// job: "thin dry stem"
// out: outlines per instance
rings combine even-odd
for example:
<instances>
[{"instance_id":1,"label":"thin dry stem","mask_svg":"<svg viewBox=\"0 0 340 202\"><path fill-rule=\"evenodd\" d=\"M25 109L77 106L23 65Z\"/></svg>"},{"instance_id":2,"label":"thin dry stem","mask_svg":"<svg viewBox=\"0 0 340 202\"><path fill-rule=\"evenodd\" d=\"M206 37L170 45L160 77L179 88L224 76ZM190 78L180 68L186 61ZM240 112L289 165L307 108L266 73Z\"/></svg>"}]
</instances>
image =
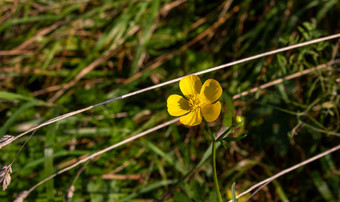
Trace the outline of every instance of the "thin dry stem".
<instances>
[{"instance_id":1,"label":"thin dry stem","mask_svg":"<svg viewBox=\"0 0 340 202\"><path fill-rule=\"evenodd\" d=\"M276 85L285 81L293 79L310 73L316 71L325 69L333 64L338 63L340 62L340 60L336 60L326 64L322 64L312 68L304 70L305 71L295 73L290 75L283 78L278 79L264 84L259 86L260 87L255 87L247 91L237 94L233 96L233 99L237 99L241 97L245 96L249 94L254 93L260 90Z\"/></svg>"},{"instance_id":2,"label":"thin dry stem","mask_svg":"<svg viewBox=\"0 0 340 202\"><path fill-rule=\"evenodd\" d=\"M0 182L2 185L2 190L6 190L11 181L11 175L10 175L12 172L11 164L9 165L5 165L0 168Z\"/></svg>"},{"instance_id":3,"label":"thin dry stem","mask_svg":"<svg viewBox=\"0 0 340 202\"><path fill-rule=\"evenodd\" d=\"M6 51L4 50L0 50L0 56L5 56L18 55L33 54L34 54L34 52L29 50L10 50Z\"/></svg>"},{"instance_id":4,"label":"thin dry stem","mask_svg":"<svg viewBox=\"0 0 340 202\"><path fill-rule=\"evenodd\" d=\"M178 6L187 1L188 0L176 0L178 1L174 1L169 3L164 6L160 12L161 17L162 16L165 16L174 8Z\"/></svg>"},{"instance_id":5,"label":"thin dry stem","mask_svg":"<svg viewBox=\"0 0 340 202\"><path fill-rule=\"evenodd\" d=\"M0 18L0 24L4 22L12 16L15 12L16 11L19 4L19 1L18 0L14 0L13 3L14 4L10 6L12 7L10 11L6 13L2 16Z\"/></svg>"},{"instance_id":6,"label":"thin dry stem","mask_svg":"<svg viewBox=\"0 0 340 202\"><path fill-rule=\"evenodd\" d=\"M29 193L26 191L22 191L13 202L23 202L26 197L27 197Z\"/></svg>"},{"instance_id":7,"label":"thin dry stem","mask_svg":"<svg viewBox=\"0 0 340 202\"><path fill-rule=\"evenodd\" d=\"M70 201L73 197L75 189L75 188L74 184L79 177L80 175L86 168L91 161L91 159L85 163L78 171L75 177L72 182L71 186L66 190L65 201Z\"/></svg>"},{"instance_id":8,"label":"thin dry stem","mask_svg":"<svg viewBox=\"0 0 340 202\"><path fill-rule=\"evenodd\" d=\"M340 149L340 144L328 150L317 155L302 162L295 165L280 172L275 175L264 180L254 185L247 190L238 195L236 198L240 198L242 196L263 185L271 182L279 177L288 173L296 169L314 161L323 157L327 155ZM228 201L231 202L232 202L232 200Z\"/></svg>"},{"instance_id":9,"label":"thin dry stem","mask_svg":"<svg viewBox=\"0 0 340 202\"><path fill-rule=\"evenodd\" d=\"M6 135L1 138L0 139L0 149L6 145L12 143L10 142L14 141L14 136L8 135Z\"/></svg>"},{"instance_id":10,"label":"thin dry stem","mask_svg":"<svg viewBox=\"0 0 340 202\"><path fill-rule=\"evenodd\" d=\"M63 86L63 88L58 91L53 97L48 100L48 103L53 103L67 90L76 84L79 80L85 76L94 69L101 64L109 59L115 52L119 46L123 44L124 40L123 38L116 43L107 51L100 57L95 60L86 67L80 71L80 73L72 80L68 83ZM129 31L128 36L130 36L137 32L140 28L139 26L135 26Z\"/></svg>"},{"instance_id":11,"label":"thin dry stem","mask_svg":"<svg viewBox=\"0 0 340 202\"><path fill-rule=\"evenodd\" d=\"M18 156L21 151L27 143L31 138L36 131L35 129L32 133L23 144L19 150L16 154L14 158L10 164L10 166L14 163Z\"/></svg>"},{"instance_id":12,"label":"thin dry stem","mask_svg":"<svg viewBox=\"0 0 340 202\"><path fill-rule=\"evenodd\" d=\"M184 77L181 77L165 82L152 86L139 90L108 100L91 106L62 115L47 121L32 128L20 134L13 139L13 141L30 132L38 129L42 127L74 115L91 109L95 107L109 103L120 99L124 99L135 95L149 91L154 89L180 81ZM289 50L301 47L320 42L333 39L340 37L340 33L321 38L301 43L293 45L279 49L267 52L246 58L215 67L199 72L193 73L195 75L199 75L214 71L242 63L263 57L271 55Z\"/></svg>"},{"instance_id":13,"label":"thin dry stem","mask_svg":"<svg viewBox=\"0 0 340 202\"><path fill-rule=\"evenodd\" d=\"M75 186L72 184L66 191L65 201L70 201L73 197L75 189Z\"/></svg>"},{"instance_id":14,"label":"thin dry stem","mask_svg":"<svg viewBox=\"0 0 340 202\"><path fill-rule=\"evenodd\" d=\"M111 146L101 150L77 162L72 165L65 168L57 172L41 181L28 190L27 193L25 197L26 197L36 188L42 184L58 175L67 171L81 164L102 154L120 146L132 141L136 139L146 135L157 130L165 127L179 121L179 118L175 118L177 119L174 119L164 123L152 128L133 136Z\"/></svg>"},{"instance_id":15,"label":"thin dry stem","mask_svg":"<svg viewBox=\"0 0 340 202\"><path fill-rule=\"evenodd\" d=\"M37 34L32 37L28 40L24 42L17 47L12 50L21 50L25 48L31 44L36 40L41 37L44 36L53 31L60 26L66 22L67 21L59 21L46 28L41 29Z\"/></svg>"},{"instance_id":16,"label":"thin dry stem","mask_svg":"<svg viewBox=\"0 0 340 202\"><path fill-rule=\"evenodd\" d=\"M220 26L228 19L233 16L234 13L238 12L239 9L236 5L233 10L226 15L222 17L212 25L198 35L196 37L180 47L179 49L171 53L166 54L158 57L152 61L150 65L144 70L135 74L126 80L125 79L124 84L130 83L131 82L142 76L146 72L150 71L158 67L162 64L170 59L186 50L193 45L202 40L202 39L210 34Z\"/></svg>"},{"instance_id":17,"label":"thin dry stem","mask_svg":"<svg viewBox=\"0 0 340 202\"><path fill-rule=\"evenodd\" d=\"M261 190L269 184L271 182L266 182L268 183L265 183L262 185L251 194L246 200L247 202L249 200L254 196Z\"/></svg>"},{"instance_id":18,"label":"thin dry stem","mask_svg":"<svg viewBox=\"0 0 340 202\"><path fill-rule=\"evenodd\" d=\"M16 154L12 161L9 165L5 165L0 168L0 183L2 183L2 189L5 190L6 190L9 185L11 181L11 177L12 169L11 167L17 158L17 157L23 148L33 135L35 132L34 130L31 135L29 137L24 143ZM9 140L13 139L13 135L6 139ZM6 137L8 137L8 135L3 136ZM9 141L4 141L4 142L8 142ZM3 143L3 142L0 142L0 144Z\"/></svg>"},{"instance_id":19,"label":"thin dry stem","mask_svg":"<svg viewBox=\"0 0 340 202\"><path fill-rule=\"evenodd\" d=\"M176 122L180 119L176 118L163 124L161 124L155 127L141 133L135 136L133 136L127 139L109 147L93 154L75 163L70 166L65 168L50 176L37 184L28 191L29 193L35 189L37 187L47 181L62 173L67 171L75 167L80 164L89 160L117 147L127 143L145 135L149 133L164 127ZM246 91L236 95L232 98L235 100L251 93L255 93L259 89L264 89L280 83L284 81L296 78L307 74L316 71L323 69L325 69L331 64L327 63L329 64L325 64L317 66L317 67L306 70L300 73L296 73L285 77L283 79L279 79L260 86L252 89L250 91ZM340 61L334 61L334 63L335 63ZM257 90L253 90L253 89L257 89Z\"/></svg>"},{"instance_id":20,"label":"thin dry stem","mask_svg":"<svg viewBox=\"0 0 340 202\"><path fill-rule=\"evenodd\" d=\"M3 147L9 144L15 140L25 135L30 132L34 131L42 127L58 121L74 115L88 110L93 108L93 106L91 106L78 110L62 115L49 120L40 124L14 137L9 141L4 142L1 146Z\"/></svg>"}]
</instances>

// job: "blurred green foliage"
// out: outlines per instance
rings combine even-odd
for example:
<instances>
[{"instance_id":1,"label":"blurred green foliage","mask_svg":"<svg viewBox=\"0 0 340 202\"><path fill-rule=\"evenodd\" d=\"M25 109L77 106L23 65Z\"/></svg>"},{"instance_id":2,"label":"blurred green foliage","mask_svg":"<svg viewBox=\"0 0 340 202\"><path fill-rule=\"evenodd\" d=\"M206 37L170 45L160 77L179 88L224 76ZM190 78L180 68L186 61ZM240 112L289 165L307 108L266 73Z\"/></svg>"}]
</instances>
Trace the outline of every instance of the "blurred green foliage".
<instances>
[{"instance_id":1,"label":"blurred green foliage","mask_svg":"<svg viewBox=\"0 0 340 202\"><path fill-rule=\"evenodd\" d=\"M336 0L321 0L221 1L186 0L120 1L86 0L41 1L0 1L0 136L7 134L15 135L39 123L65 113L91 105L162 82L222 64L271 50L339 32L339 17L340 3ZM300 48L238 65L201 76L203 80L214 78L221 83L224 93L221 100L223 104L221 117L210 126L216 130L223 124L229 125L233 114L239 114L245 117L247 138L233 143L226 149L219 148L217 154L218 176L223 197L227 197L232 183L236 181L235 188L239 194L251 185L340 143L339 136L339 62L338 41L332 40ZM185 180L175 184L200 162L209 146L209 137L202 125L190 128L174 124L148 136L106 153L93 160L75 183L74 200L103 201L146 201L150 199L163 199L167 201L215 201L216 197L213 187L211 165L205 163ZM176 83L111 103L61 121L38 130L22 151L13 166L12 182L6 191L0 191L0 200L7 201L51 174L86 156L159 124L171 119L166 110L166 100L169 95L180 92ZM312 163L282 177L252 198L259 201L336 201L340 200L339 155L333 154ZM29 196L28 200L44 201L49 200L62 201L80 166L41 186ZM331 61L335 61L331 69L311 73L234 101L230 100L233 95L271 81ZM0 150L0 165L9 164L27 136Z\"/></svg>"}]
</instances>

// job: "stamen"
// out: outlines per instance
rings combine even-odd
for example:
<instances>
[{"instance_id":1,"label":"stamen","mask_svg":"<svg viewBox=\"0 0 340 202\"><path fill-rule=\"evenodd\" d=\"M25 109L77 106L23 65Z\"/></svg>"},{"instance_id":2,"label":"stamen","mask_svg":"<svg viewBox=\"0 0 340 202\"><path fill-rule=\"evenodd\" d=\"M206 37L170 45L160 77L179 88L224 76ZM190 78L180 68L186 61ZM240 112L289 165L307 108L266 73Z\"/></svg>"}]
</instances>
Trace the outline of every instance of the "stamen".
<instances>
[{"instance_id":1,"label":"stamen","mask_svg":"<svg viewBox=\"0 0 340 202\"><path fill-rule=\"evenodd\" d=\"M189 105L191 108L191 110L196 110L197 108L201 108L202 106L201 100L199 95L194 95L189 99L188 103L189 101Z\"/></svg>"}]
</instances>

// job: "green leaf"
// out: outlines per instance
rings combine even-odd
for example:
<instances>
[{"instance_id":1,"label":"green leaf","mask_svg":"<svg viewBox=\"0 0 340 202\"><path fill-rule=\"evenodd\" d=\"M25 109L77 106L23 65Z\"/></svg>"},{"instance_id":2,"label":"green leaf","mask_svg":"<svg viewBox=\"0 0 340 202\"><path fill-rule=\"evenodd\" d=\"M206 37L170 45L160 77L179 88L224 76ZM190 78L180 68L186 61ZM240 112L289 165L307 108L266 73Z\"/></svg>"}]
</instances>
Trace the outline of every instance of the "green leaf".
<instances>
[{"instance_id":1,"label":"green leaf","mask_svg":"<svg viewBox=\"0 0 340 202\"><path fill-rule=\"evenodd\" d=\"M323 180L318 171L314 171L311 173L314 184L319 192L320 192L321 196L323 197L325 201L336 201L326 182Z\"/></svg>"},{"instance_id":2,"label":"green leaf","mask_svg":"<svg viewBox=\"0 0 340 202\"><path fill-rule=\"evenodd\" d=\"M27 103L26 103L16 110L4 124L1 128L0 131L0 136L1 136L5 135L8 130L10 126L14 124L18 117L28 109L36 105L37 103L36 101L32 101Z\"/></svg>"},{"instance_id":3,"label":"green leaf","mask_svg":"<svg viewBox=\"0 0 340 202\"><path fill-rule=\"evenodd\" d=\"M205 194L204 187L202 187L199 183L192 179L190 182L190 188L191 188L193 192L192 192L194 201L200 202L204 202L205 201L204 198L205 198L204 195Z\"/></svg>"},{"instance_id":4,"label":"green leaf","mask_svg":"<svg viewBox=\"0 0 340 202\"><path fill-rule=\"evenodd\" d=\"M41 104L46 104L45 102L38 100L37 100L34 98L18 94L9 92L0 91L0 99L2 99L10 101L17 101L22 100L27 101L31 101L36 100L34 101L39 102L35 104L43 105Z\"/></svg>"},{"instance_id":5,"label":"green leaf","mask_svg":"<svg viewBox=\"0 0 340 202\"><path fill-rule=\"evenodd\" d=\"M154 144L149 141L145 141L145 146L146 146L155 153L160 156L168 163L173 166L176 170L183 174L185 174L187 171L187 169L182 166L177 160L167 153L163 151L158 147Z\"/></svg>"},{"instance_id":6,"label":"green leaf","mask_svg":"<svg viewBox=\"0 0 340 202\"><path fill-rule=\"evenodd\" d=\"M179 202L190 202L192 201L188 196L183 193L179 192L175 191L177 192L174 192L174 201Z\"/></svg>"},{"instance_id":7,"label":"green leaf","mask_svg":"<svg viewBox=\"0 0 340 202\"><path fill-rule=\"evenodd\" d=\"M235 191L235 181L232 185L232 189L231 187L232 191L232 200L233 202L237 202Z\"/></svg>"}]
</instances>

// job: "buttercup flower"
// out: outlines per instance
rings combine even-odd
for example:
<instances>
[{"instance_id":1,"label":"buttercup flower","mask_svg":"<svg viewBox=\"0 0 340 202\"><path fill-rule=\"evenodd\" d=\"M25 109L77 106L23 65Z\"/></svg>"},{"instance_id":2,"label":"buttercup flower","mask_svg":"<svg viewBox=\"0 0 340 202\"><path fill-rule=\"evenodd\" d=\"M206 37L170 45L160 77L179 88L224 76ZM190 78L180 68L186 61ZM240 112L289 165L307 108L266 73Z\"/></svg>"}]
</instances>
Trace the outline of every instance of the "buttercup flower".
<instances>
[{"instance_id":1,"label":"buttercup flower","mask_svg":"<svg viewBox=\"0 0 340 202\"><path fill-rule=\"evenodd\" d=\"M179 83L180 89L183 94L185 98L179 95L174 94L169 96L167 100L167 108L170 115L175 116L180 116L180 122L185 125L194 126L200 124L202 121L202 115L207 122L211 122L215 121L218 117L221 111L221 103L217 101L222 94L222 89L220 85L217 81L213 79L209 79L202 85L201 81L198 76L194 75L190 75L183 78Z\"/></svg>"}]
</instances>

